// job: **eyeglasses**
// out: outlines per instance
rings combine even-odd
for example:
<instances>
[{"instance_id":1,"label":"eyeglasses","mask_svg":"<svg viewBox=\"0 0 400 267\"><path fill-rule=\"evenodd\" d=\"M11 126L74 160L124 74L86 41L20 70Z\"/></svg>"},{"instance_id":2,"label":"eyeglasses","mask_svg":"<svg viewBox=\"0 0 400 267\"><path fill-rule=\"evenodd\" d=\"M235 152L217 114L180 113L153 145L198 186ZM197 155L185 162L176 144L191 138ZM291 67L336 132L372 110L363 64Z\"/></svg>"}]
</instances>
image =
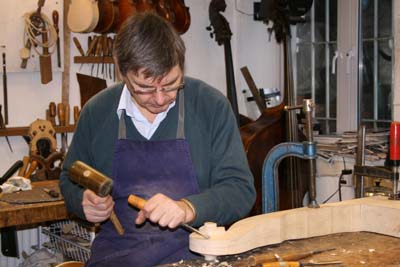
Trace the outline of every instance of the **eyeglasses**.
<instances>
[{"instance_id":1,"label":"eyeglasses","mask_svg":"<svg viewBox=\"0 0 400 267\"><path fill-rule=\"evenodd\" d=\"M137 94L148 95L154 94L156 91L168 93L171 92L178 91L184 88L185 83L183 82L182 81L179 85L172 87L162 87L156 88L158 87L153 87L143 88L136 84L136 83L130 81L130 80L127 76L126 79L125 79L132 88L132 91Z\"/></svg>"}]
</instances>

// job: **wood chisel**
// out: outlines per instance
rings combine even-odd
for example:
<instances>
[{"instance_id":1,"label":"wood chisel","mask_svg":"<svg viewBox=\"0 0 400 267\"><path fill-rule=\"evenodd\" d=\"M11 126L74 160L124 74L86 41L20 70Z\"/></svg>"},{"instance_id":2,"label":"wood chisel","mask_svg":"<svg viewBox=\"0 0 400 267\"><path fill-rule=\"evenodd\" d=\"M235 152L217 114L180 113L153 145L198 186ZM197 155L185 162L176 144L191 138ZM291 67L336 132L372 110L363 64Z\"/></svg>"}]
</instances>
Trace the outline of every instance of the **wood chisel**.
<instances>
[{"instance_id":1,"label":"wood chisel","mask_svg":"<svg viewBox=\"0 0 400 267\"><path fill-rule=\"evenodd\" d=\"M56 48L57 50L57 65L60 69L61 67L61 53L60 49L61 49L60 45L59 28L58 24L59 20L59 15L57 10L53 10L52 14L53 24L57 34Z\"/></svg>"},{"instance_id":2,"label":"wood chisel","mask_svg":"<svg viewBox=\"0 0 400 267\"><path fill-rule=\"evenodd\" d=\"M44 188L41 189L47 193L47 194L53 198L57 198L59 197L59 193L56 191L52 189Z\"/></svg>"},{"instance_id":3,"label":"wood chisel","mask_svg":"<svg viewBox=\"0 0 400 267\"><path fill-rule=\"evenodd\" d=\"M128 203L137 208L141 210L142 210L147 201L146 200L135 195L131 194L128 198ZM185 223L180 225L181 226L204 237L204 238L208 239L211 237L201 232L197 229Z\"/></svg>"},{"instance_id":4,"label":"wood chisel","mask_svg":"<svg viewBox=\"0 0 400 267\"><path fill-rule=\"evenodd\" d=\"M327 248L329 249L324 249L308 251L304 252L290 254L279 256L278 255L272 256L270 254L264 255L266 254L258 254L250 256L245 260L248 265L251 266L255 266L258 264L270 262L276 262L277 260L290 262L293 261L298 261L305 258L318 254L329 251L335 250L335 248Z\"/></svg>"},{"instance_id":5,"label":"wood chisel","mask_svg":"<svg viewBox=\"0 0 400 267\"><path fill-rule=\"evenodd\" d=\"M3 88L4 114L4 125L8 125L8 103L7 84L7 80L6 61L6 54L4 51L2 54L3 72Z\"/></svg>"},{"instance_id":6,"label":"wood chisel","mask_svg":"<svg viewBox=\"0 0 400 267\"><path fill-rule=\"evenodd\" d=\"M283 261L278 261L276 262L270 263L266 263L262 264L262 267L294 267L313 266L334 265L340 264L344 263L342 261L338 261L320 262L306 262L308 263L292 261L287 262Z\"/></svg>"}]
</instances>

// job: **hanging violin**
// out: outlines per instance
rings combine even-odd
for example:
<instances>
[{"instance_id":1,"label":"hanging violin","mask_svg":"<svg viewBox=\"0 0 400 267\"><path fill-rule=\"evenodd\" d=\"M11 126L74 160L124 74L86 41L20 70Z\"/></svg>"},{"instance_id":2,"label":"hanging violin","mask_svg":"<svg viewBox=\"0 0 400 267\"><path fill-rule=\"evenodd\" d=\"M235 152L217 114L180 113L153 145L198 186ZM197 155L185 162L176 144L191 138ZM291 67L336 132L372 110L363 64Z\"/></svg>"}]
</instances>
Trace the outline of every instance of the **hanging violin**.
<instances>
[{"instance_id":1,"label":"hanging violin","mask_svg":"<svg viewBox=\"0 0 400 267\"><path fill-rule=\"evenodd\" d=\"M184 34L189 28L191 21L190 13L189 12L189 8L185 5L184 0L168 0L170 9L172 12L172 18L171 23L173 24L175 28L180 34Z\"/></svg>"}]
</instances>

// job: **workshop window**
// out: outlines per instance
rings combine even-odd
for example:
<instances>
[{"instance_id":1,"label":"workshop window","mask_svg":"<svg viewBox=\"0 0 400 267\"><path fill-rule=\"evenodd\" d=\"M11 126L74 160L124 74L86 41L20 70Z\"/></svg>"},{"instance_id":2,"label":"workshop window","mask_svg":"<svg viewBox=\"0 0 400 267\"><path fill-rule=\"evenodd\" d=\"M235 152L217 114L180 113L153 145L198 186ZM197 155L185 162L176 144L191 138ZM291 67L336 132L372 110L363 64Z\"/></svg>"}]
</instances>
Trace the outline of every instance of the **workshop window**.
<instances>
[{"instance_id":1,"label":"workshop window","mask_svg":"<svg viewBox=\"0 0 400 267\"><path fill-rule=\"evenodd\" d=\"M365 125L369 128L388 127L392 117L393 63L393 52L392 45L393 41L392 22L392 0L319 0L314 2L312 7L305 17L305 23L300 23L292 27L292 50L295 96L298 104L305 98L313 98L316 105L314 116L319 124L320 133L326 134L351 130L355 131L360 123Z\"/></svg>"}]
</instances>

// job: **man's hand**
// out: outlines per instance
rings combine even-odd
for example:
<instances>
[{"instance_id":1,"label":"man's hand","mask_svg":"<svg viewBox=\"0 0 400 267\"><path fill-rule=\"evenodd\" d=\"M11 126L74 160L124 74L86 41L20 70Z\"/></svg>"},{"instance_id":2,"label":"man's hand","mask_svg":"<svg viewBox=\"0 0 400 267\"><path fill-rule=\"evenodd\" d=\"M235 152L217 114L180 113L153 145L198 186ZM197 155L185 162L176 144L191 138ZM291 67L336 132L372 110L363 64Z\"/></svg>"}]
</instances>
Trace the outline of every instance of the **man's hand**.
<instances>
[{"instance_id":1,"label":"man's hand","mask_svg":"<svg viewBox=\"0 0 400 267\"><path fill-rule=\"evenodd\" d=\"M102 222L109 218L113 209L114 202L111 196L101 197L97 196L92 190L86 189L83 194L83 198L82 203L83 209L85 216L88 221L93 223Z\"/></svg>"},{"instance_id":2,"label":"man's hand","mask_svg":"<svg viewBox=\"0 0 400 267\"><path fill-rule=\"evenodd\" d=\"M135 222L136 224L140 224L144 223L147 218L152 222L156 223L163 227L175 228L183 223L187 223L193 220L195 215L193 211L185 202L181 201L176 201L162 194L156 194L148 200L143 209L139 212Z\"/></svg>"}]
</instances>

